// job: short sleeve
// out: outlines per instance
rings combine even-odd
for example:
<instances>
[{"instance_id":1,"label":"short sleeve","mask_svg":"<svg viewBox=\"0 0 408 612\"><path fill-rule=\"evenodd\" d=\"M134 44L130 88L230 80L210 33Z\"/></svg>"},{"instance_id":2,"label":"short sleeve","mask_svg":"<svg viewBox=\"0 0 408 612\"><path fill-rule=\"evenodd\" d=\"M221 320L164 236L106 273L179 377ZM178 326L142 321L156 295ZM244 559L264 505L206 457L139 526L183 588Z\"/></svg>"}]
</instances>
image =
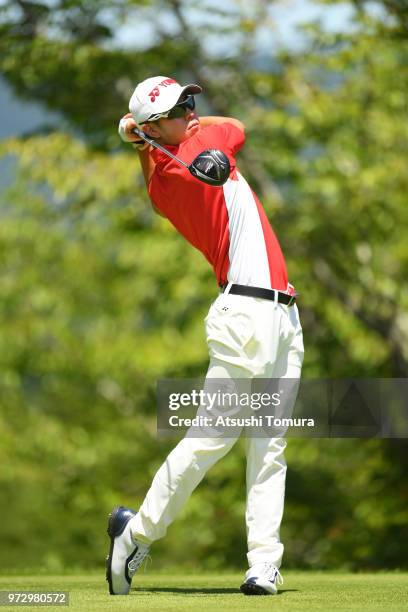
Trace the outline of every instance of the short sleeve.
<instances>
[{"instance_id":1,"label":"short sleeve","mask_svg":"<svg viewBox=\"0 0 408 612\"><path fill-rule=\"evenodd\" d=\"M220 124L214 125L207 127L204 131L206 135L211 136L214 141L216 141L216 147L227 152L233 156L241 149L245 142L245 135L243 131L234 125L228 122Z\"/></svg>"},{"instance_id":2,"label":"short sleeve","mask_svg":"<svg viewBox=\"0 0 408 612\"><path fill-rule=\"evenodd\" d=\"M236 126L232 124L228 123L224 123L219 126L225 133L225 137L227 141L233 155L241 149L245 142L245 135L243 131Z\"/></svg>"}]
</instances>

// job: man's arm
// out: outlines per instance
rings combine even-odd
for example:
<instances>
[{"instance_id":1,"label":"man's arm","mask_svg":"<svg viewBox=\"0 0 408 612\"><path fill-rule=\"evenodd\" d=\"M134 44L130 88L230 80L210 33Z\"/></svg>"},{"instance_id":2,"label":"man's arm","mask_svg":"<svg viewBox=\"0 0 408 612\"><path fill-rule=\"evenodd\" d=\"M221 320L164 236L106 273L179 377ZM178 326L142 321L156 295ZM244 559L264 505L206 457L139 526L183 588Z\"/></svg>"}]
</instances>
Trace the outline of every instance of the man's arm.
<instances>
[{"instance_id":1,"label":"man's arm","mask_svg":"<svg viewBox=\"0 0 408 612\"><path fill-rule=\"evenodd\" d=\"M233 125L239 129L245 134L245 126L240 120L233 118L229 117L211 116L205 116L203 117L199 117L200 123L202 127L206 127L212 125L217 125L225 123L229 123Z\"/></svg>"},{"instance_id":2,"label":"man's arm","mask_svg":"<svg viewBox=\"0 0 408 612\"><path fill-rule=\"evenodd\" d=\"M155 163L153 159L150 154L151 150L150 146L145 149L141 150L136 149L138 153L141 166L147 189L148 189L150 180L154 172L155 168Z\"/></svg>"},{"instance_id":3,"label":"man's arm","mask_svg":"<svg viewBox=\"0 0 408 612\"><path fill-rule=\"evenodd\" d=\"M119 133L124 141L135 143L133 147L137 150L148 194L149 195L149 184L155 169L155 163L151 155L152 147L146 143L143 147L139 146L136 146L136 143L140 143L140 139L132 132L133 128L137 126L130 112L121 119ZM149 197L153 210L159 215L164 216L156 207L150 196ZM122 120L126 120L122 129L121 127ZM121 133L121 128L124 133Z\"/></svg>"},{"instance_id":4,"label":"man's arm","mask_svg":"<svg viewBox=\"0 0 408 612\"><path fill-rule=\"evenodd\" d=\"M155 169L155 163L150 154L152 147L150 146L143 150L138 150L139 158L143 174L145 181L148 194L149 195L149 183ZM155 205L153 200L149 197L152 207L155 213L163 217L166 217L161 212Z\"/></svg>"}]
</instances>

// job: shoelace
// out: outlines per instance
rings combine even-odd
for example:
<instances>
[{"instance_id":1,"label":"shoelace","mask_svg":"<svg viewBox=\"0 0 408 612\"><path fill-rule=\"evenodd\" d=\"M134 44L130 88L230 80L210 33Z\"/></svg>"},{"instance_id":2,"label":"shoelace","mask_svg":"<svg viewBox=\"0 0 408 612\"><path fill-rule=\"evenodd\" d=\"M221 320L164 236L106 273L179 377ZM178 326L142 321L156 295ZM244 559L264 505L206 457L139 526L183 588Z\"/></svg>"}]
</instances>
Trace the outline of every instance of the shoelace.
<instances>
[{"instance_id":1,"label":"shoelace","mask_svg":"<svg viewBox=\"0 0 408 612\"><path fill-rule=\"evenodd\" d=\"M278 570L275 565L271 563L267 563L262 573L267 579L271 581L276 583L278 585L282 585L283 583L283 578Z\"/></svg>"},{"instance_id":2,"label":"shoelace","mask_svg":"<svg viewBox=\"0 0 408 612\"><path fill-rule=\"evenodd\" d=\"M145 563L143 569L145 572L148 567L149 563L151 564L152 562L152 558L148 553L145 559Z\"/></svg>"},{"instance_id":3,"label":"shoelace","mask_svg":"<svg viewBox=\"0 0 408 612\"><path fill-rule=\"evenodd\" d=\"M132 577L136 572L146 557L148 557L149 549L150 548L146 548L141 550L139 548L138 550L133 558L128 564L129 575Z\"/></svg>"}]
</instances>

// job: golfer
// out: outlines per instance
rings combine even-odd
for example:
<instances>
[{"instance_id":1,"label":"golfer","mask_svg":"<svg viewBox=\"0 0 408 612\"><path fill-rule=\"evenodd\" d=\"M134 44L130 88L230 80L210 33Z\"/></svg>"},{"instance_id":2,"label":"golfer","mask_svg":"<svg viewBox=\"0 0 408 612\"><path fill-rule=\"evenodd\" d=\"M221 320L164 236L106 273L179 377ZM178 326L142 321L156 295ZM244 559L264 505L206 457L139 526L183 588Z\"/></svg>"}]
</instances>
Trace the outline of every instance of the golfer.
<instances>
[{"instance_id":1,"label":"golfer","mask_svg":"<svg viewBox=\"0 0 408 612\"><path fill-rule=\"evenodd\" d=\"M119 135L137 149L149 196L154 210L168 220L185 239L202 252L214 270L220 293L211 306L205 322L210 359L206 380L247 380L280 378L299 379L303 360L303 342L294 287L289 284L284 258L276 236L257 197L237 168L235 156L245 143L245 126L235 118L209 116L199 118L195 109L195 97L203 91L197 83L182 86L171 78L159 76L142 81L136 88L129 103L129 112L119 123ZM123 506L114 507L109 519L110 550L107 560L107 578L111 594L128 594L133 577L154 542L165 536L167 528L177 516L209 468L225 455L236 441L236 437L186 435L169 455L156 474L138 513ZM240 590L247 595L275 594L282 579L279 570L284 549L279 534L284 506L286 466L284 456L285 442L282 437L248 437L246 441L247 471L246 519L249 567ZM229 157L230 176L223 186L212 186L199 181L184 167L163 152L154 148L132 132L137 127L188 165L204 149L219 149Z\"/></svg>"}]
</instances>

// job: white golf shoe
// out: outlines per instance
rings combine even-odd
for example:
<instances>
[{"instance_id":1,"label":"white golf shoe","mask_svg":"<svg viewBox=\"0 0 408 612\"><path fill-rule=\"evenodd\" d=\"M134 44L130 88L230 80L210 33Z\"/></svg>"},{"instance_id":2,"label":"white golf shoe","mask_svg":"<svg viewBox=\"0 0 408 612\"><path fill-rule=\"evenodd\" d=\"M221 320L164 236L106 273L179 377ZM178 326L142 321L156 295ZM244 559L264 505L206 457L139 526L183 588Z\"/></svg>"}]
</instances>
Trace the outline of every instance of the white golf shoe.
<instances>
[{"instance_id":1,"label":"white golf shoe","mask_svg":"<svg viewBox=\"0 0 408 612\"><path fill-rule=\"evenodd\" d=\"M256 564L249 569L246 573L245 580L239 589L246 595L272 595L277 593L279 585L283 584L283 579L277 567L271 563L265 562Z\"/></svg>"},{"instance_id":2,"label":"white golf shoe","mask_svg":"<svg viewBox=\"0 0 408 612\"><path fill-rule=\"evenodd\" d=\"M107 565L106 578L109 584L109 591L111 595L127 595L130 589L132 578L148 554L150 547L133 539L131 535L129 522L137 513L129 508L118 506L114 508L109 516L108 528L108 532L111 542L106 564Z\"/></svg>"}]
</instances>

